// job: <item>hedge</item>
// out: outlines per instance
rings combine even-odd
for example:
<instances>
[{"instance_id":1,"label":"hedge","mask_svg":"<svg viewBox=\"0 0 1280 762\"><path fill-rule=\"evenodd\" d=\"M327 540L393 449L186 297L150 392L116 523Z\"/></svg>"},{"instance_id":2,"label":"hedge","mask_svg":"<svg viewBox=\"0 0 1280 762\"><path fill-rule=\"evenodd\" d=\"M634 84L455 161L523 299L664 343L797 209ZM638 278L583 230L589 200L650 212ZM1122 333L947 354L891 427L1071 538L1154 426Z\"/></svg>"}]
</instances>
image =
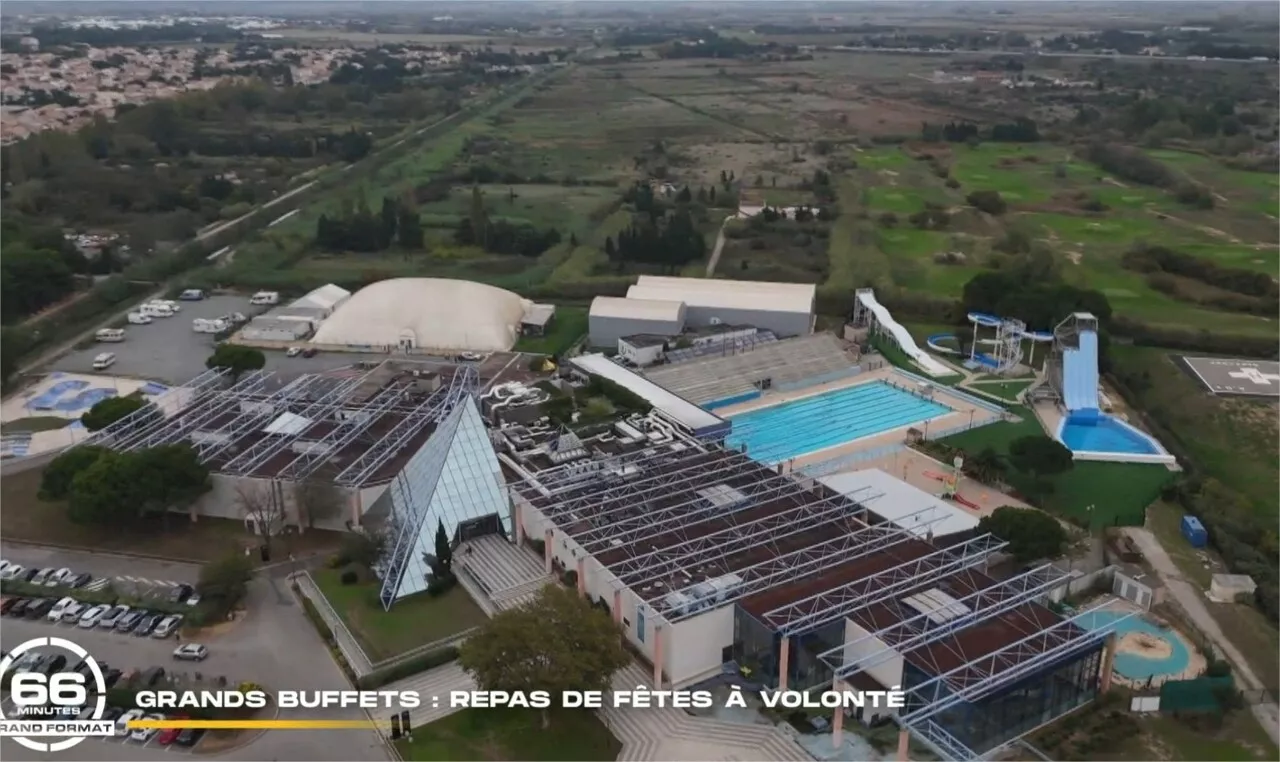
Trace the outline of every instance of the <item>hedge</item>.
<instances>
[{"instance_id":1,"label":"hedge","mask_svg":"<svg viewBox=\"0 0 1280 762\"><path fill-rule=\"evenodd\" d=\"M359 678L356 682L357 687L363 690L371 690L380 688L393 682L457 660L459 656L459 648L449 645L410 657L385 668L373 671Z\"/></svg>"}]
</instances>

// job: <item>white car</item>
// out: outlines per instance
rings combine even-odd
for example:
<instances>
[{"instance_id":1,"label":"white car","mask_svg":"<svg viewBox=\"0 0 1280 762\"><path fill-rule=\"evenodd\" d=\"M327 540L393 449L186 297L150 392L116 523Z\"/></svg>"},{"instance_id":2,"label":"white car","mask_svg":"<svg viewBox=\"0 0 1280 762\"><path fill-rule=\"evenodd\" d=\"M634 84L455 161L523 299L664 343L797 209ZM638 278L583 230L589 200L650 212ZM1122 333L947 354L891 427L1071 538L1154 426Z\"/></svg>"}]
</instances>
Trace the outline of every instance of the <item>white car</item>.
<instances>
[{"instance_id":1,"label":"white car","mask_svg":"<svg viewBox=\"0 0 1280 762\"><path fill-rule=\"evenodd\" d=\"M43 568L36 572L29 581L31 585L44 585L47 580L55 571L55 569L49 568Z\"/></svg>"},{"instance_id":2,"label":"white car","mask_svg":"<svg viewBox=\"0 0 1280 762\"><path fill-rule=\"evenodd\" d=\"M175 649L172 655L176 660L183 661L203 661L209 654L208 648L199 644L189 643L182 645Z\"/></svg>"},{"instance_id":3,"label":"white car","mask_svg":"<svg viewBox=\"0 0 1280 762\"><path fill-rule=\"evenodd\" d=\"M89 607L88 605L78 602L74 602L66 608L60 621L65 624L76 624Z\"/></svg>"},{"instance_id":4,"label":"white car","mask_svg":"<svg viewBox=\"0 0 1280 762\"><path fill-rule=\"evenodd\" d=\"M169 637L181 624L184 618L182 615L168 615L157 626L151 636L158 639L163 639Z\"/></svg>"},{"instance_id":5,"label":"white car","mask_svg":"<svg viewBox=\"0 0 1280 762\"><path fill-rule=\"evenodd\" d=\"M4 578L5 573L12 564L6 560L0 559L0 578Z\"/></svg>"},{"instance_id":6,"label":"white car","mask_svg":"<svg viewBox=\"0 0 1280 762\"><path fill-rule=\"evenodd\" d=\"M61 568L51 573L47 578L44 584L48 587L54 587L66 584L77 575L69 568Z\"/></svg>"},{"instance_id":7,"label":"white car","mask_svg":"<svg viewBox=\"0 0 1280 762\"><path fill-rule=\"evenodd\" d=\"M129 722L136 720L143 719L145 715L143 710L134 708L127 711L117 719L115 728L117 735L122 735L129 732L128 727Z\"/></svg>"},{"instance_id":8,"label":"white car","mask_svg":"<svg viewBox=\"0 0 1280 762\"><path fill-rule=\"evenodd\" d=\"M158 730L154 728L138 728L131 732L129 738L134 741L145 743L155 736ZM154 721L162 721L167 718L161 714L150 714L135 719L142 719Z\"/></svg>"},{"instance_id":9,"label":"white car","mask_svg":"<svg viewBox=\"0 0 1280 762\"><path fill-rule=\"evenodd\" d=\"M109 609L99 620L98 625L105 629L111 629L115 627L121 617L129 613L130 607L126 605L118 605Z\"/></svg>"},{"instance_id":10,"label":"white car","mask_svg":"<svg viewBox=\"0 0 1280 762\"><path fill-rule=\"evenodd\" d=\"M95 606L86 611L80 618L78 624L79 628L88 629L95 627L105 614L110 610L110 606L104 604Z\"/></svg>"},{"instance_id":11,"label":"white car","mask_svg":"<svg viewBox=\"0 0 1280 762\"><path fill-rule=\"evenodd\" d=\"M8 564L0 573L0 579L12 579L23 573L25 570L23 566L18 564Z\"/></svg>"},{"instance_id":12,"label":"white car","mask_svg":"<svg viewBox=\"0 0 1280 762\"><path fill-rule=\"evenodd\" d=\"M66 613L69 608L77 603L74 598L64 597L57 602L48 613L47 619L52 622L59 622Z\"/></svg>"},{"instance_id":13,"label":"white car","mask_svg":"<svg viewBox=\"0 0 1280 762\"><path fill-rule=\"evenodd\" d=\"M298 346L293 346L288 349L286 353L286 357L296 357L302 353L302 348Z\"/></svg>"}]
</instances>

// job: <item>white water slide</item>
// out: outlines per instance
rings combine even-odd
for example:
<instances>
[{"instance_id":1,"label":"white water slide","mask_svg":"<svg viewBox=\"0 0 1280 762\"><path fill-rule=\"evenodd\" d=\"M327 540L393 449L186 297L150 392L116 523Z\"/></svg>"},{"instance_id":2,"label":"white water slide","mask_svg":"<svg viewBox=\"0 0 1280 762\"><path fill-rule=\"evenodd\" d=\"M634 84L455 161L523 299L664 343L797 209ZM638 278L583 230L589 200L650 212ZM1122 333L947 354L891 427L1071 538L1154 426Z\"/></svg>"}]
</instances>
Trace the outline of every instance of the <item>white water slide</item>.
<instances>
[{"instance_id":1,"label":"white water slide","mask_svg":"<svg viewBox=\"0 0 1280 762\"><path fill-rule=\"evenodd\" d=\"M956 375L958 372L941 363L918 347L910 333L900 324L895 321L887 309L876 300L874 294L870 289L857 292L857 298L861 304L871 311L882 328L891 334L898 346L928 375L938 377Z\"/></svg>"}]
</instances>

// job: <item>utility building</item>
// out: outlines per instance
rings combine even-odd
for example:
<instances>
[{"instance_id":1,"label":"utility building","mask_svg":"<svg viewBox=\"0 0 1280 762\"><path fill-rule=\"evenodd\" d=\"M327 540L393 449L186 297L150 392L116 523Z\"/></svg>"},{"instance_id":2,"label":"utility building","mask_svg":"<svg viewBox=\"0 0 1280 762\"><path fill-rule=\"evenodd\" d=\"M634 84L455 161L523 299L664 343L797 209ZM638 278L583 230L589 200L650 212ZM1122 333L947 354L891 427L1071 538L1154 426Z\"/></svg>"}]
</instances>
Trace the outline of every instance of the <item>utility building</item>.
<instances>
[{"instance_id":1,"label":"utility building","mask_svg":"<svg viewBox=\"0 0 1280 762\"><path fill-rule=\"evenodd\" d=\"M590 345L597 348L617 349L618 340L624 337L643 334L674 337L682 333L685 326L686 306L678 300L617 298L601 296L594 299L590 308L589 319Z\"/></svg>"},{"instance_id":2,"label":"utility building","mask_svg":"<svg viewBox=\"0 0 1280 762\"><path fill-rule=\"evenodd\" d=\"M679 301L686 306L686 326L695 328L722 324L747 325L771 331L780 337L807 335L813 331L816 315L816 285L803 284L655 276L641 276L636 284L628 290L627 300ZM654 333L646 330L631 333Z\"/></svg>"}]
</instances>

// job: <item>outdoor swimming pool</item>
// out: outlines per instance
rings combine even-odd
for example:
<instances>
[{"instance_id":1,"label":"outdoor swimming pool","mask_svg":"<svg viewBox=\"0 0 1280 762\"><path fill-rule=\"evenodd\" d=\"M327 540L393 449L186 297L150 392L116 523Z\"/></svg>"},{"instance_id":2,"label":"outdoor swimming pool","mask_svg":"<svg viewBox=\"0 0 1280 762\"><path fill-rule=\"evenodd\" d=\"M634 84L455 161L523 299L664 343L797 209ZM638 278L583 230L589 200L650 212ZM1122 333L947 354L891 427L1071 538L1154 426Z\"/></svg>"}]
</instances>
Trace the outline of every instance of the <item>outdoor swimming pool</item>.
<instances>
[{"instance_id":1,"label":"outdoor swimming pool","mask_svg":"<svg viewBox=\"0 0 1280 762\"><path fill-rule=\"evenodd\" d=\"M726 441L732 448L745 444L747 454L769 462L778 462L803 454L831 447L945 414L951 409L939 403L921 398L883 382L875 382L855 386L731 416L732 429Z\"/></svg>"},{"instance_id":2,"label":"outdoor swimming pool","mask_svg":"<svg viewBox=\"0 0 1280 762\"><path fill-rule=\"evenodd\" d=\"M1122 622L1116 623L1124 614L1120 612L1099 611L1084 614L1079 621L1081 625L1092 630L1100 629L1113 625L1117 636L1121 638L1130 633L1140 633L1164 641L1170 648L1169 654L1163 658L1152 658L1122 651L1116 653L1113 670L1124 678L1138 683L1153 678L1181 675L1190 665L1191 655L1184 640L1174 632L1162 628L1138 616L1132 617Z\"/></svg>"},{"instance_id":3,"label":"outdoor swimming pool","mask_svg":"<svg viewBox=\"0 0 1280 762\"><path fill-rule=\"evenodd\" d=\"M1157 455L1163 452L1148 436L1118 419L1103 415L1089 422L1080 421L1069 416L1064 418L1059 433L1059 438L1065 446L1074 452L1094 452L1151 455Z\"/></svg>"}]
</instances>

